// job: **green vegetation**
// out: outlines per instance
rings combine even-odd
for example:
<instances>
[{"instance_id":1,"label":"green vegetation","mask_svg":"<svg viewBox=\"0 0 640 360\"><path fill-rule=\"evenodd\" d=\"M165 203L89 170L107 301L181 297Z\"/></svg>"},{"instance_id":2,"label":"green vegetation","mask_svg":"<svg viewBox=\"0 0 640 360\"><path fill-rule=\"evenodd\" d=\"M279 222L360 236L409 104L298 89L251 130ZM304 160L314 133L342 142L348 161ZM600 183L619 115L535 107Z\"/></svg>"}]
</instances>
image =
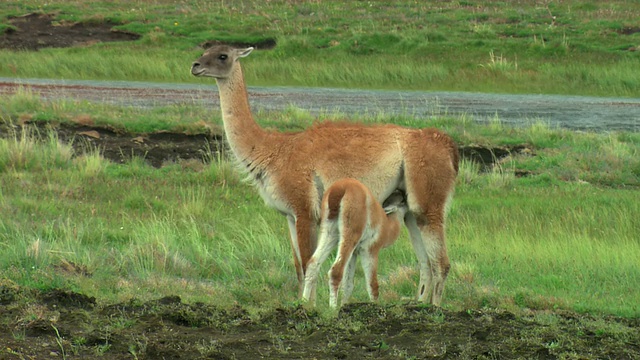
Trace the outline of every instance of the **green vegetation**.
<instances>
[{"instance_id":1,"label":"green vegetation","mask_svg":"<svg viewBox=\"0 0 640 360\"><path fill-rule=\"evenodd\" d=\"M612 96L640 96L640 40L640 3L634 0L620 0L603 2L570 0L549 2L529 0L515 2L491 1L418 2L412 1L317 1L311 2L230 0L222 2L195 0L180 1L80 1L48 2L35 0L9 1L0 10L0 32L11 28L8 17L34 12L56 14L56 20L62 25L77 22L114 22L115 28L141 34L142 38L134 42L106 43L63 49L43 49L37 52L0 51L0 76L79 79L142 80L177 82L197 82L188 72L189 63L201 52L197 46L212 40L242 44L262 44L275 40L275 49L256 52L246 75L249 83L256 85L279 85L442 90L518 93L555 93Z\"/></svg>"},{"instance_id":2,"label":"green vegetation","mask_svg":"<svg viewBox=\"0 0 640 360\"><path fill-rule=\"evenodd\" d=\"M139 42L105 43L62 49L43 49L37 52L0 50L0 76L187 82L199 81L188 74L189 63L201 52L196 46L208 39L251 44L275 38L276 48L258 52L246 68L247 82L253 85L288 85L640 96L640 51L628 51L640 47L640 8L638 1L585 2L569 0L560 2L518 1L516 6L504 1L423 3L404 1L313 2L185 1L68 1L53 4L27 0L4 2L0 12L0 32L10 28L7 17L34 11L55 14L59 22L118 22L117 28L143 34ZM70 289L106 301L147 300L178 293L188 302L203 301L229 306L237 302L251 309L295 303L297 286L285 218L264 204L223 155L203 154L204 166L185 162L153 169L140 158L121 165L106 161L98 148L82 152L60 141L54 131L24 130L0 138L0 278L30 289ZM450 133L458 143L490 147L524 144L530 150L505 158L486 173L470 162L462 162L455 199L449 218L448 238L452 269L445 296L445 308L564 309L638 317L639 309L640 257L640 134L626 132L601 134L569 132L537 121L521 128L509 128L498 120L482 127L465 118L436 114L425 120L406 115L367 114L350 121L395 123L406 126L436 126ZM138 134L166 130L182 132L219 131L220 111L192 104L140 109L74 100L45 102L26 89L0 100L0 128L28 122L92 124ZM380 254L381 301L389 303L413 297L418 279L415 257L405 234L396 245ZM281 112L258 113L262 125L286 131L303 128L315 122L313 115L292 107ZM328 303L326 283L321 281L318 302L322 308ZM359 282L354 295L359 301L368 298ZM535 321L554 322L553 316Z\"/></svg>"},{"instance_id":3,"label":"green vegetation","mask_svg":"<svg viewBox=\"0 0 640 360\"><path fill-rule=\"evenodd\" d=\"M275 306L296 302L297 282L291 260L286 221L277 211L267 209L257 194L228 161L216 154L204 154L205 166L185 162L153 169L140 158L125 164L110 163L95 149L82 153L59 141L54 131L25 131L0 139L0 254L0 276L23 286L42 289L63 287L105 300L122 301L134 297L144 300L180 293L186 301L206 301L216 297L216 303L230 305L236 302L248 307ZM460 143L475 143L489 147L523 143L531 149L506 158L486 173L470 162L462 162L455 200L449 216L448 242L453 263L444 306L454 310L483 307L561 309L634 316L640 314L637 285L640 281L638 235L640 212L640 136L634 133L591 134L570 132L538 123L522 128L509 128L497 122L480 126L465 119L434 115L428 120L373 114L353 121L392 122L408 126L437 126L449 132ZM4 122L11 118L33 119L37 113L50 123L69 122L86 113L110 126L130 131L161 129L184 131L190 124L197 130L208 109L192 108L179 125L163 116L186 109L165 108L154 111L144 129L135 124L140 110L82 102L37 103L27 91L2 100ZM390 302L413 297L417 282L416 259L405 234L396 245L381 253L381 301ZM265 124L283 129L293 127L293 118L303 119L303 127L315 121L308 113L294 108L281 112L258 114ZM319 305L328 305L328 290L323 280L319 289ZM368 299L359 281L355 295L358 300ZM516 171L527 171L529 176L515 177ZM218 124L203 124L214 129Z\"/></svg>"}]
</instances>

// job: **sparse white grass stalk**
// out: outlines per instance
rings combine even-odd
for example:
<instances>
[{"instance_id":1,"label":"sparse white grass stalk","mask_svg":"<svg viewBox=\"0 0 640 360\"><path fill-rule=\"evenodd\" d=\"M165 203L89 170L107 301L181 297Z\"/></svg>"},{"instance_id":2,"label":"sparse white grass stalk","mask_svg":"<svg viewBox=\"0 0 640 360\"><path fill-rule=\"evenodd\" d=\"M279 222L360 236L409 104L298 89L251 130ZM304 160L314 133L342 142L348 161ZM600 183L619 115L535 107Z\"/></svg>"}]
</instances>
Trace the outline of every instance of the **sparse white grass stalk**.
<instances>
[{"instance_id":1,"label":"sparse white grass stalk","mask_svg":"<svg viewBox=\"0 0 640 360\"><path fill-rule=\"evenodd\" d=\"M470 160L464 159L460 161L457 181L460 186L469 186L469 185L492 188L504 188L512 185L515 180L515 166L513 161L509 156L499 162L494 163L491 167L489 171L483 172L481 170L481 165Z\"/></svg>"},{"instance_id":2,"label":"sparse white grass stalk","mask_svg":"<svg viewBox=\"0 0 640 360\"><path fill-rule=\"evenodd\" d=\"M504 128L502 121L499 117L497 113L494 116L489 119L489 129L494 132L501 132Z\"/></svg>"},{"instance_id":3,"label":"sparse white grass stalk","mask_svg":"<svg viewBox=\"0 0 640 360\"><path fill-rule=\"evenodd\" d=\"M310 122L314 120L315 118L308 110L304 109L298 107L293 104L288 104L283 111L283 115L286 117L290 117L296 121Z\"/></svg>"},{"instance_id":4,"label":"sparse white grass stalk","mask_svg":"<svg viewBox=\"0 0 640 360\"><path fill-rule=\"evenodd\" d=\"M470 30L474 33L484 37L493 37L495 36L495 32L490 24L473 22L470 26ZM493 51L491 51L492 56L493 55Z\"/></svg>"},{"instance_id":5,"label":"sparse white grass stalk","mask_svg":"<svg viewBox=\"0 0 640 360\"><path fill-rule=\"evenodd\" d=\"M626 58L613 62L606 62L606 66L594 67L588 64L570 63L566 65L558 66L552 63L540 66L539 70L541 78L548 79L557 85L557 92L561 93L580 84L583 86L596 87L609 89L609 93L616 93L620 96L635 96L634 93L637 92L637 85L640 81L640 74L633 69L634 63L637 67L637 59Z\"/></svg>"},{"instance_id":6,"label":"sparse white grass stalk","mask_svg":"<svg viewBox=\"0 0 640 360\"><path fill-rule=\"evenodd\" d=\"M502 55L497 55L491 50L489 54L489 62L485 64L481 64L480 66L491 70L498 71L518 71L518 65L516 61L512 62Z\"/></svg>"},{"instance_id":7,"label":"sparse white grass stalk","mask_svg":"<svg viewBox=\"0 0 640 360\"><path fill-rule=\"evenodd\" d=\"M507 159L500 162L495 163L492 167L490 172L483 176L484 179L486 179L488 186L498 188L504 188L510 185L514 182L515 178L515 168L513 162L511 158L505 158Z\"/></svg>"},{"instance_id":8,"label":"sparse white grass stalk","mask_svg":"<svg viewBox=\"0 0 640 360\"><path fill-rule=\"evenodd\" d=\"M229 244L235 257L241 260L240 264L236 264L246 270L258 270L262 269L266 266L270 268L274 267L278 269L285 267L288 262L291 251L288 238L288 232L276 231L275 228L281 228L286 224L286 220L280 216L271 218L273 224L260 215L254 215L249 223L241 223L235 220L228 220L227 224L228 230L222 235L221 244ZM240 271L237 267L233 272ZM225 250L220 245L219 250Z\"/></svg>"},{"instance_id":9,"label":"sparse white grass stalk","mask_svg":"<svg viewBox=\"0 0 640 360\"><path fill-rule=\"evenodd\" d=\"M50 130L47 135L47 139L45 142L45 156L48 156L52 165L58 167L65 166L69 165L74 154L73 147L69 144L64 143L60 141L56 133ZM46 163L42 165L43 168L47 166Z\"/></svg>"},{"instance_id":10,"label":"sparse white grass stalk","mask_svg":"<svg viewBox=\"0 0 640 360\"><path fill-rule=\"evenodd\" d=\"M445 65L432 62L422 62L408 66L398 66L397 58L385 55L372 56L362 60L368 65L363 67L360 63L352 63L346 59L347 55L340 55L336 57L319 61L307 57L303 59L292 58L285 64L277 57L263 57L258 65L246 70L245 75L250 82L260 85L261 79L273 77L273 74L278 74L281 78L300 86L328 86L325 84L332 84L338 87L380 87L380 84L387 84L394 88L398 83L406 84L405 88L420 88L421 84L435 82L443 82L449 75L449 71Z\"/></svg>"},{"instance_id":11,"label":"sparse white grass stalk","mask_svg":"<svg viewBox=\"0 0 640 360\"><path fill-rule=\"evenodd\" d=\"M535 34L533 36L533 44L534 46L538 46L542 48L544 48L546 47L546 43L543 36L539 36Z\"/></svg>"},{"instance_id":12,"label":"sparse white grass stalk","mask_svg":"<svg viewBox=\"0 0 640 360\"><path fill-rule=\"evenodd\" d=\"M6 110L2 108L2 111L7 111L8 118L14 111L18 109L31 108L36 108L41 105L41 100L39 95L34 93L30 87L25 85L26 86L17 86L15 93L12 94L3 98L3 107L6 106ZM1 119L5 121L5 119Z\"/></svg>"},{"instance_id":13,"label":"sparse white grass stalk","mask_svg":"<svg viewBox=\"0 0 640 360\"><path fill-rule=\"evenodd\" d=\"M601 146L601 148L607 155L617 159L623 160L629 157L636 156L640 155L630 144L620 141L616 133L610 133Z\"/></svg>"},{"instance_id":14,"label":"sparse white grass stalk","mask_svg":"<svg viewBox=\"0 0 640 360\"><path fill-rule=\"evenodd\" d=\"M232 187L237 185L242 182L242 175L241 171L237 166L235 162L222 153L217 153L210 156L209 164L205 171L217 186L226 187Z\"/></svg>"},{"instance_id":15,"label":"sparse white grass stalk","mask_svg":"<svg viewBox=\"0 0 640 360\"><path fill-rule=\"evenodd\" d=\"M27 127L23 127L21 132L13 134L13 136L6 139L0 139L0 171L11 169L18 171L36 169L41 169L51 166L57 167L68 165L74 153L73 149L70 145L61 143L54 132L47 132L40 141L36 139L40 134L34 129Z\"/></svg>"},{"instance_id":16,"label":"sparse white grass stalk","mask_svg":"<svg viewBox=\"0 0 640 360\"><path fill-rule=\"evenodd\" d=\"M551 129L551 126L549 122L541 119L536 119L526 130L532 142L535 142L539 138L546 138L550 135L558 129Z\"/></svg>"},{"instance_id":17,"label":"sparse white grass stalk","mask_svg":"<svg viewBox=\"0 0 640 360\"><path fill-rule=\"evenodd\" d=\"M124 226L130 228L130 242L113 254L113 264L117 264L116 272L121 276L135 280L153 277L173 277L199 279L230 284L237 291L256 285L263 287L266 283L281 288L283 283L292 281L293 275L289 266L290 248L288 244L287 233L280 227L286 223L279 215L275 224L267 223L264 217L252 215L252 222L244 223L229 219L221 221L220 227L205 232L208 225L200 223L190 217L182 218L170 215L165 217L153 217L144 221L134 222Z\"/></svg>"},{"instance_id":18,"label":"sparse white grass stalk","mask_svg":"<svg viewBox=\"0 0 640 360\"><path fill-rule=\"evenodd\" d=\"M457 180L459 183L468 184L475 183L480 177L480 166L477 162L469 161L471 160L462 159L459 164L459 170Z\"/></svg>"},{"instance_id":19,"label":"sparse white grass stalk","mask_svg":"<svg viewBox=\"0 0 640 360\"><path fill-rule=\"evenodd\" d=\"M83 177L88 178L92 178L102 174L108 165L108 161L102 157L98 151L91 151L81 155L74 159L74 163L79 171Z\"/></svg>"},{"instance_id":20,"label":"sparse white grass stalk","mask_svg":"<svg viewBox=\"0 0 640 360\"><path fill-rule=\"evenodd\" d=\"M23 169L28 167L29 163L35 161L35 142L30 139L24 131L21 135L13 134L13 137L8 139L0 139L0 170L11 169Z\"/></svg>"},{"instance_id":21,"label":"sparse white grass stalk","mask_svg":"<svg viewBox=\"0 0 640 360\"><path fill-rule=\"evenodd\" d=\"M206 195L206 188L199 186L190 186L188 187L181 187L178 192L181 199L180 203L182 207L180 212L194 216L201 216L207 213L212 207L221 208L217 205L208 203Z\"/></svg>"},{"instance_id":22,"label":"sparse white grass stalk","mask_svg":"<svg viewBox=\"0 0 640 360\"><path fill-rule=\"evenodd\" d=\"M138 73L139 79L151 79L168 81L187 80L189 74L176 71L174 60L169 62L164 60L168 56L161 56L152 50L133 53L122 48L115 46L109 49L97 48L93 51L85 51L79 56L61 56L54 50L44 49L36 55L23 54L20 58L26 62L20 64L19 68L21 73L30 74L34 77L51 78L64 78L105 79L109 80L116 79L130 79L132 73ZM168 57L174 59L179 58L174 55ZM91 67L84 66L87 63L92 63Z\"/></svg>"},{"instance_id":23,"label":"sparse white grass stalk","mask_svg":"<svg viewBox=\"0 0 640 360\"><path fill-rule=\"evenodd\" d=\"M131 239L129 244L122 252L122 256L119 262L122 266L121 270L124 274L128 270L137 276L144 277L154 275L165 276L174 274L178 276L194 276L192 265L184 259L184 246L199 242L199 231L188 224L178 227L175 223L175 219L154 217L143 222L131 223ZM206 248L199 248L204 251L204 256L208 253Z\"/></svg>"}]
</instances>

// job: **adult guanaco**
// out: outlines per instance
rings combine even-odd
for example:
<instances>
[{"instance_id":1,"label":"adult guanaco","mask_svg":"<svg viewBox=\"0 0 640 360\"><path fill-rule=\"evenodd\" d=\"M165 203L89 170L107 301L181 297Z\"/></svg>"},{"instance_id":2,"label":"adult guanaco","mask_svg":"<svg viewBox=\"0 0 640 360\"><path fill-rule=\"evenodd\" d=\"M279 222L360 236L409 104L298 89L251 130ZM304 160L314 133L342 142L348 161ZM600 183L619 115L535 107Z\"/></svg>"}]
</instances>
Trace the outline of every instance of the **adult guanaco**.
<instances>
[{"instance_id":1,"label":"adult guanaco","mask_svg":"<svg viewBox=\"0 0 640 360\"><path fill-rule=\"evenodd\" d=\"M406 194L408 211L404 219L420 266L419 300L439 305L450 266L445 240L445 226L446 210L453 194L459 156L456 144L448 135L433 128L416 129L390 125L368 125L346 122L323 122L298 133L285 133L263 129L255 121L251 112L242 68L238 60L250 54L253 47L240 49L220 44L207 50L191 65L191 73L196 76L213 77L217 81L224 129L229 146L239 163L253 181L265 202L285 215L288 221L295 266L301 295L308 262L316 248L316 228L319 221L321 200L326 188L341 178L355 178L367 186L377 200L381 203L395 191L399 190Z\"/></svg>"}]
</instances>

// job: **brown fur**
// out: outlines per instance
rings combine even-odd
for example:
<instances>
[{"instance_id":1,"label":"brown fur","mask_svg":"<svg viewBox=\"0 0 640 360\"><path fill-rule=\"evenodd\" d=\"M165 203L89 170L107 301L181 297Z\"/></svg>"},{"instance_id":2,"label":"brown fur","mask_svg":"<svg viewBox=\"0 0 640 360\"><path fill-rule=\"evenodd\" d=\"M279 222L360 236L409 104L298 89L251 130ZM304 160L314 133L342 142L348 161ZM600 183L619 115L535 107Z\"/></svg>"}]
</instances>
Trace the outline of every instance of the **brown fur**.
<instances>
[{"instance_id":1,"label":"brown fur","mask_svg":"<svg viewBox=\"0 0 640 360\"><path fill-rule=\"evenodd\" d=\"M419 261L421 278L418 293L418 299L439 305L449 267L444 230L447 203L451 197L458 168L458 149L450 137L435 129L413 129L390 125L367 126L359 124L329 122L314 126L303 132L286 134L262 129L252 117L241 67L238 59L248 55L252 49L236 49L225 46L217 46L208 50L191 66L193 75L215 77L218 85L224 128L230 147L241 165L249 174L266 203L286 215L289 223L292 249L301 293L307 264L316 246L316 227L320 217L320 204L324 190L337 180L348 177L357 179L366 185L380 203L396 189L406 192L409 210L406 223Z\"/></svg>"},{"instance_id":2,"label":"brown fur","mask_svg":"<svg viewBox=\"0 0 640 360\"><path fill-rule=\"evenodd\" d=\"M355 179L347 178L336 181L325 193L323 198L319 240L317 248L308 264L303 295L303 300L310 300L315 291L319 268L334 248L338 245L338 253L335 261L329 272L330 305L336 308L338 301L338 291L342 284L343 294L342 303L348 301L353 289L355 265L357 258L361 257L361 262L367 281L367 290L372 301L377 300L379 291L377 276L378 253L381 249L390 245L397 239L400 231L400 225L406 211L403 196L395 194L385 202L386 209L382 207L368 188ZM346 280L342 280L346 271ZM390 214L385 213L389 210Z\"/></svg>"}]
</instances>

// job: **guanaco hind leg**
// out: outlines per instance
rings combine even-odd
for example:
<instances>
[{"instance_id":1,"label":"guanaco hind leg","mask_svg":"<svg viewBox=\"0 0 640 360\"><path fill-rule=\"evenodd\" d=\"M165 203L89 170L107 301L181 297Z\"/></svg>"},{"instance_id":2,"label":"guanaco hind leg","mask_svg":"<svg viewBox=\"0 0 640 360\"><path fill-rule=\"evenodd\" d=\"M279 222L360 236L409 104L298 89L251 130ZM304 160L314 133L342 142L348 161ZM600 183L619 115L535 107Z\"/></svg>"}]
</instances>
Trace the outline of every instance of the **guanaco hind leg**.
<instances>
[{"instance_id":1,"label":"guanaco hind leg","mask_svg":"<svg viewBox=\"0 0 640 360\"><path fill-rule=\"evenodd\" d=\"M405 223L408 229L413 247L419 262L420 272L420 281L418 289L418 300L440 306L444 289L444 284L450 268L450 264L446 248L443 221L436 221L444 216L431 216L432 223L418 223L415 214L408 213L405 219Z\"/></svg>"},{"instance_id":2,"label":"guanaco hind leg","mask_svg":"<svg viewBox=\"0 0 640 360\"><path fill-rule=\"evenodd\" d=\"M341 219L338 226L335 230L339 230L339 247L336 259L329 272L330 282L330 305L337 308L339 287L342 287L342 304L345 304L349 299L353 291L354 284L354 278L357 256L354 252L362 240L365 233L365 226L364 219L355 222L348 220L358 217L354 214L361 210L351 206L347 210L343 210L340 214ZM346 272L346 282L344 278ZM364 211L369 211L365 208Z\"/></svg>"},{"instance_id":3,"label":"guanaco hind leg","mask_svg":"<svg viewBox=\"0 0 640 360\"><path fill-rule=\"evenodd\" d=\"M353 293L354 285L355 272L357 259L358 258L357 253L355 253L352 248L349 253L350 254L350 258L346 265L344 270L344 274L341 285L342 291L342 297L341 306L347 303ZM337 292L336 294L336 302L337 300ZM337 305L337 301L333 306Z\"/></svg>"},{"instance_id":4,"label":"guanaco hind leg","mask_svg":"<svg viewBox=\"0 0 640 360\"><path fill-rule=\"evenodd\" d=\"M447 254L444 229L447 209L452 197L457 171L457 150L453 151L450 139L437 133L430 134L426 131L422 133L429 136L434 142L426 141L426 137L420 140L416 139L415 148L406 153L405 164L405 178L407 205L409 210L405 216L405 223L410 235L412 244L420 266L420 281L418 289L418 299L424 302L429 301L432 305L440 306L445 283L450 266L449 258ZM423 152L416 151L417 147L424 148Z\"/></svg>"},{"instance_id":5,"label":"guanaco hind leg","mask_svg":"<svg viewBox=\"0 0 640 360\"><path fill-rule=\"evenodd\" d=\"M450 264L445 243L444 228L440 225L425 225L421 227L422 238L426 248L428 257L433 289L430 295L420 300L430 301L433 305L440 306L443 295L445 282L450 268Z\"/></svg>"},{"instance_id":6,"label":"guanaco hind leg","mask_svg":"<svg viewBox=\"0 0 640 360\"><path fill-rule=\"evenodd\" d=\"M377 301L378 297L377 265L378 259L378 254L367 249L361 249L360 253L359 251L361 264L364 272L368 294L372 302L373 301Z\"/></svg>"},{"instance_id":7,"label":"guanaco hind leg","mask_svg":"<svg viewBox=\"0 0 640 360\"><path fill-rule=\"evenodd\" d=\"M415 217L412 213L408 213L405 217L405 224L408 230L414 251L418 260L420 279L417 296L418 300L423 301L431 301L432 287L432 277L431 268L429 262L429 257L420 230L417 225Z\"/></svg>"}]
</instances>

